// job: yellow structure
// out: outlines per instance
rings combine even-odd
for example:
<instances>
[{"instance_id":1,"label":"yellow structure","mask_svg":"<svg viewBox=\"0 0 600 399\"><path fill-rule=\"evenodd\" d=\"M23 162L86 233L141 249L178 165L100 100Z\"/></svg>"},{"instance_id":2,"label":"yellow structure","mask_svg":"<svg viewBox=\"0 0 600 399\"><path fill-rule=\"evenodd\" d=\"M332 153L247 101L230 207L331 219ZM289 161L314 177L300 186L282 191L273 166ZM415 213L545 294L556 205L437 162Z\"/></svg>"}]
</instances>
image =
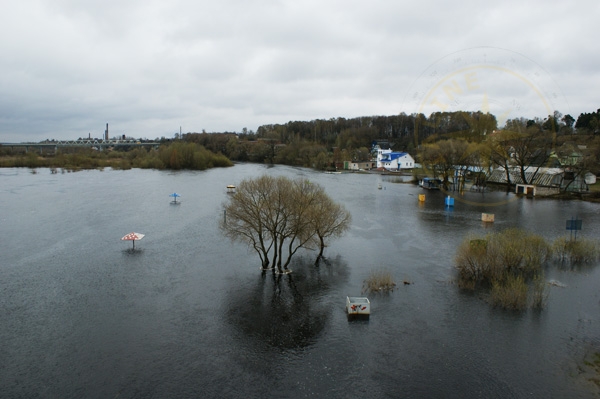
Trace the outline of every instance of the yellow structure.
<instances>
[{"instance_id":1,"label":"yellow structure","mask_svg":"<svg viewBox=\"0 0 600 399\"><path fill-rule=\"evenodd\" d=\"M494 214L484 213L482 213L481 221L482 220L484 222L494 222Z\"/></svg>"}]
</instances>

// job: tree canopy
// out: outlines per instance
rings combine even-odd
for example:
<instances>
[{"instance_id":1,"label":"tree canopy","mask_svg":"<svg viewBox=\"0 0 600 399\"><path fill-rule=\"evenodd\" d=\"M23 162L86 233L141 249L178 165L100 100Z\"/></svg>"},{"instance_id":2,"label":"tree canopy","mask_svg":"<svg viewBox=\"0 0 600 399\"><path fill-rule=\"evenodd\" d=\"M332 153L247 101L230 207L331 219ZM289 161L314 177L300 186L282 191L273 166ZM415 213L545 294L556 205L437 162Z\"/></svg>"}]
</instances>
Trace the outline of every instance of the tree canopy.
<instances>
[{"instance_id":1,"label":"tree canopy","mask_svg":"<svg viewBox=\"0 0 600 399\"><path fill-rule=\"evenodd\" d=\"M327 195L322 187L305 179L292 180L285 177L266 176L243 180L238 186L236 191L223 205L226 216L220 226L223 233L232 240L246 243L260 256L263 271L275 267L279 273L289 272L288 266L294 254L301 248L320 249L317 260L321 258L327 239L340 236L350 227L351 215L342 205L337 204Z\"/></svg>"}]
</instances>

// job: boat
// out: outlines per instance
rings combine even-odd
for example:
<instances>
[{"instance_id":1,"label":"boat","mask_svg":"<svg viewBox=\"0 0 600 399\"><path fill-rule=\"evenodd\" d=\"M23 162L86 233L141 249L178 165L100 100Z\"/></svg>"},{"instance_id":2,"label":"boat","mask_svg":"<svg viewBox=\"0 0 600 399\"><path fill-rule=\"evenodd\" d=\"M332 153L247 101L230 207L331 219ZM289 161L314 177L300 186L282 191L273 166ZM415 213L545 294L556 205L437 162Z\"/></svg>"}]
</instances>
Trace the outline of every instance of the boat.
<instances>
[{"instance_id":1,"label":"boat","mask_svg":"<svg viewBox=\"0 0 600 399\"><path fill-rule=\"evenodd\" d=\"M423 178L419 184L421 187L425 189L436 190L440 189L442 185L442 180L437 178L433 178L425 177L427 178Z\"/></svg>"}]
</instances>

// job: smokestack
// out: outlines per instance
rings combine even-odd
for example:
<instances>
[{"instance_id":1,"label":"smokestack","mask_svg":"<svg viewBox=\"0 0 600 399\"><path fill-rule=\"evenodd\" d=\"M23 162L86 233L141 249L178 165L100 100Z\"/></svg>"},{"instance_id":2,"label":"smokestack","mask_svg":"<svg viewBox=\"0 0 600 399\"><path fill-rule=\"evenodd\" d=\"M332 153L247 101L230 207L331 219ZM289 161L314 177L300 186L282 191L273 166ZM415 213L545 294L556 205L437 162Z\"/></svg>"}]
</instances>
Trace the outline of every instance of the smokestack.
<instances>
[{"instance_id":1,"label":"smokestack","mask_svg":"<svg viewBox=\"0 0 600 399\"><path fill-rule=\"evenodd\" d=\"M108 123L106 123L105 138L106 141L110 140L109 139L109 134Z\"/></svg>"}]
</instances>

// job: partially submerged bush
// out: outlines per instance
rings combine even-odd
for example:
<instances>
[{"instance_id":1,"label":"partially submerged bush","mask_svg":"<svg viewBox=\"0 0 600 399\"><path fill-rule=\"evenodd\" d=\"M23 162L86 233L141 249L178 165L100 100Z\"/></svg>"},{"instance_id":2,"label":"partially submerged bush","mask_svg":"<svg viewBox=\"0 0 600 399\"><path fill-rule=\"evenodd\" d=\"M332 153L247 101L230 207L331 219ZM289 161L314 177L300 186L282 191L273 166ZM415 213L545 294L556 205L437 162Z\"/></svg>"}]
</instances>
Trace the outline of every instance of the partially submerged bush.
<instances>
[{"instance_id":1,"label":"partially submerged bush","mask_svg":"<svg viewBox=\"0 0 600 399\"><path fill-rule=\"evenodd\" d=\"M521 310L527 308L527 299L528 287L522 275L517 275L507 274L505 280L497 280L492 283L491 296L491 302L494 306L498 306L506 309Z\"/></svg>"},{"instance_id":2,"label":"partially submerged bush","mask_svg":"<svg viewBox=\"0 0 600 399\"><path fill-rule=\"evenodd\" d=\"M564 237L559 237L553 243L552 248L557 260L564 262L581 263L588 263L598 259L600 252L597 245L594 241L585 238L581 238L577 240L571 240Z\"/></svg>"},{"instance_id":3,"label":"partially submerged bush","mask_svg":"<svg viewBox=\"0 0 600 399\"><path fill-rule=\"evenodd\" d=\"M477 282L482 280L484 273L486 273L488 268L487 251L487 240L477 239L470 237L463 241L458 248L456 258L456 266L459 272L459 285L463 288L467 288L474 289Z\"/></svg>"},{"instance_id":4,"label":"partially submerged bush","mask_svg":"<svg viewBox=\"0 0 600 399\"><path fill-rule=\"evenodd\" d=\"M542 237L517 229L508 229L501 232L489 234L483 239L470 236L462 242L458 249L455 259L455 264L459 274L458 283L460 288L472 290L479 286L491 289L490 298L492 304L503 308L520 310L526 308L529 300L529 283L532 283L531 306L539 308L543 307L547 298L546 289L542 278L542 266L548 259L552 250Z\"/></svg>"},{"instance_id":5,"label":"partially submerged bush","mask_svg":"<svg viewBox=\"0 0 600 399\"><path fill-rule=\"evenodd\" d=\"M489 240L492 248L492 261L499 264L495 264L495 273L506 271L522 275L528 278L532 277L541 270L542 265L547 261L552 250L542 237L525 231L520 229L507 229L502 232L491 235Z\"/></svg>"},{"instance_id":6,"label":"partially submerged bush","mask_svg":"<svg viewBox=\"0 0 600 399\"><path fill-rule=\"evenodd\" d=\"M593 375L588 378L589 381L593 383L600 388L600 352L594 352L587 355L584 361L584 365L587 370Z\"/></svg>"},{"instance_id":7,"label":"partially submerged bush","mask_svg":"<svg viewBox=\"0 0 600 399\"><path fill-rule=\"evenodd\" d=\"M546 303L548 297L548 293L547 288L548 286L545 281L543 274L539 274L533 279L532 286L532 291L531 304L532 308L537 309L543 309Z\"/></svg>"},{"instance_id":8,"label":"partially submerged bush","mask_svg":"<svg viewBox=\"0 0 600 399\"><path fill-rule=\"evenodd\" d=\"M551 250L542 237L517 229L508 229L502 232L490 234L483 239L470 236L462 242L458 249L455 261L459 274L460 283L473 288L479 283L490 284L505 279L506 274L522 275L526 278L532 278L541 271L541 267L550 255Z\"/></svg>"},{"instance_id":9,"label":"partially submerged bush","mask_svg":"<svg viewBox=\"0 0 600 399\"><path fill-rule=\"evenodd\" d=\"M393 276L391 272L386 270L376 270L371 272L367 279L364 280L363 285L363 293L367 293L386 292L393 291L396 286Z\"/></svg>"}]
</instances>

